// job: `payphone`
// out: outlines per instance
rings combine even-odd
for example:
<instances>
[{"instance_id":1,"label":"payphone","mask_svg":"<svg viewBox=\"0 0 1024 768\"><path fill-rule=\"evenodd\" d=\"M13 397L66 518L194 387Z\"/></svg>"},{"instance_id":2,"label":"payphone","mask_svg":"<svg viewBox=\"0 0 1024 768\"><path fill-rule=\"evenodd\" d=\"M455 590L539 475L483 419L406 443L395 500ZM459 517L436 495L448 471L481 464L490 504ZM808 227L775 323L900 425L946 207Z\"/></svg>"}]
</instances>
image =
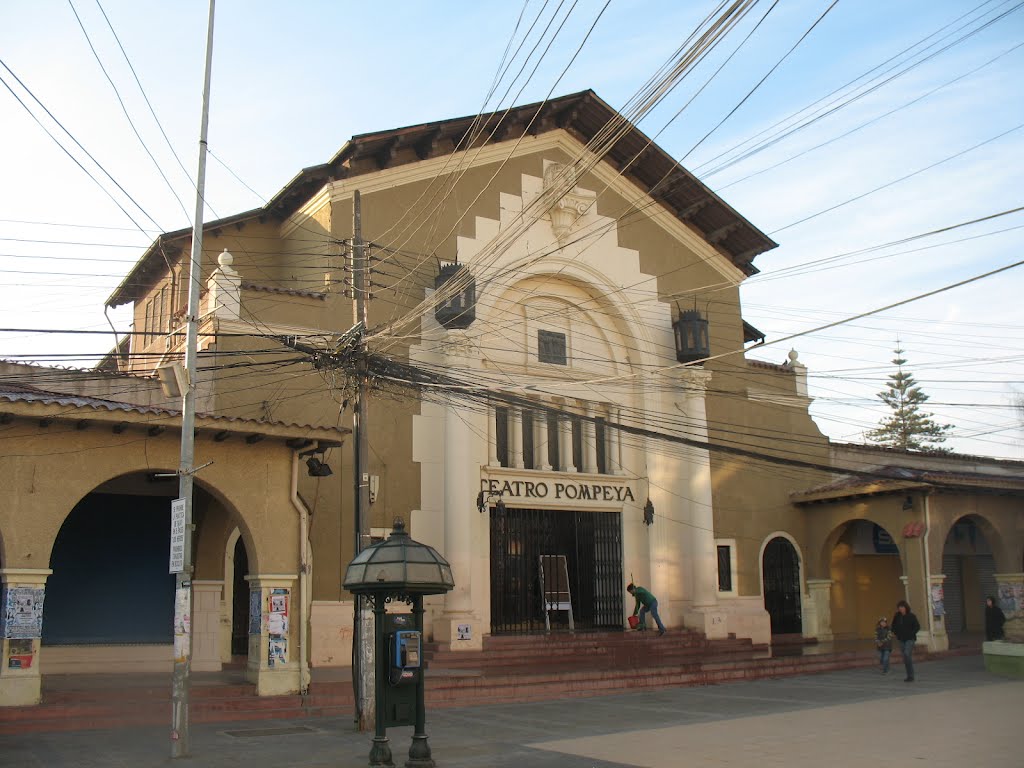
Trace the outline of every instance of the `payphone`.
<instances>
[{"instance_id":1,"label":"payphone","mask_svg":"<svg viewBox=\"0 0 1024 768\"><path fill-rule=\"evenodd\" d=\"M422 673L422 632L416 628L413 614L385 613L384 620L385 659L388 665L387 676L388 684L384 692L384 706L380 708L386 727L415 725L416 692Z\"/></svg>"},{"instance_id":2,"label":"payphone","mask_svg":"<svg viewBox=\"0 0 1024 768\"><path fill-rule=\"evenodd\" d=\"M407 671L419 669L421 664L420 660L422 651L421 644L421 632L414 630L399 630L394 633L392 667L403 671Z\"/></svg>"}]
</instances>

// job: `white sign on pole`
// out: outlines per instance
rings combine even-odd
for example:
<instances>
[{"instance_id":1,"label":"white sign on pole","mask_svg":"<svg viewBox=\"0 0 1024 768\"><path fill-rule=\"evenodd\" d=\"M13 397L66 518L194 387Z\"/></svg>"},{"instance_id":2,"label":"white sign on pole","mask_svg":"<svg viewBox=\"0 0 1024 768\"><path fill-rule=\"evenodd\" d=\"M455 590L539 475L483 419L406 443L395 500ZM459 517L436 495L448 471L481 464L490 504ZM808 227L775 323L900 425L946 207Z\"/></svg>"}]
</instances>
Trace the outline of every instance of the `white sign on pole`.
<instances>
[{"instance_id":1,"label":"white sign on pole","mask_svg":"<svg viewBox=\"0 0 1024 768\"><path fill-rule=\"evenodd\" d=\"M185 499L178 498L172 501L171 506L170 545L169 572L173 575L184 571L185 521Z\"/></svg>"}]
</instances>

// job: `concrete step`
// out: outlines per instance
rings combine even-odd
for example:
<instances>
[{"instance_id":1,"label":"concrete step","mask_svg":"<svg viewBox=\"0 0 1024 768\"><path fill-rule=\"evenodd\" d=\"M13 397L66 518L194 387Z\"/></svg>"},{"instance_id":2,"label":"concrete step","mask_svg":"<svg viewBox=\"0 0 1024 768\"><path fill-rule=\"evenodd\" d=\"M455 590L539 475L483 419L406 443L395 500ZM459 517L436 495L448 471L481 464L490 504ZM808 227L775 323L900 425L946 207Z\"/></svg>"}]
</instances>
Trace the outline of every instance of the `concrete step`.
<instances>
[{"instance_id":1,"label":"concrete step","mask_svg":"<svg viewBox=\"0 0 1024 768\"><path fill-rule=\"evenodd\" d=\"M428 708L494 703L522 702L601 695L629 690L649 690L690 685L713 685L732 681L780 677L877 666L877 655L872 649L839 651L816 649L808 653L776 652L741 641L710 641L702 654L669 659L643 659L639 662L608 664L595 659L591 665L561 659L549 664L539 664L531 657L513 665L507 661L481 669L429 667L426 673L426 699ZM34 707L0 708L0 734L126 727L171 724L170 686L133 686L127 675L123 687L107 681L102 687L73 690L67 680L60 691L44 692L44 703ZM198 723L351 716L355 710L350 680L312 682L307 695L256 697L253 686L232 684L197 686L192 689L191 720ZM939 654L921 654L920 660L980 652L975 648L965 648Z\"/></svg>"}]
</instances>

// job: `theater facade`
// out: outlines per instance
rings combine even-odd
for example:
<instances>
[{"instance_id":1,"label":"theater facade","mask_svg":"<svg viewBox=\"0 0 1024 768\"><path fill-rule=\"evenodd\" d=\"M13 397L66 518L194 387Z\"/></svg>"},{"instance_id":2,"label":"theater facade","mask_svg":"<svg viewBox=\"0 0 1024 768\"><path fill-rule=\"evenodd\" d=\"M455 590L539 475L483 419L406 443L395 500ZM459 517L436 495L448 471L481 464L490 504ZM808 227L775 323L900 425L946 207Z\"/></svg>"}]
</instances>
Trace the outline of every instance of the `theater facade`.
<instances>
[{"instance_id":1,"label":"theater facade","mask_svg":"<svg viewBox=\"0 0 1024 768\"><path fill-rule=\"evenodd\" d=\"M219 532L210 547L210 610L226 616L246 589L295 589L305 573L308 611L301 617L301 658L313 667L351 664L353 603L340 584L358 535L369 543L403 516L413 537L439 550L452 565L456 588L427 602L427 632L454 649L480 649L486 635L556 631L623 631L634 606L624 587L630 580L654 592L666 625L767 643L785 635L837 639L865 636L864 619L906 593L920 604L956 549L935 549L961 519L925 511L923 487L852 493L846 484L845 461L882 470L888 465L837 453L810 418L806 367L795 351L778 350L772 363L746 357L765 336L743 318L739 290L759 255L777 245L591 91L493 113L355 136L328 162L303 169L263 207L206 225L199 361L202 412L253 435L270 428L279 439L209 441L211 451L234 450L213 464L218 483L239 484L240 500L219 486L208 489ZM161 234L109 298L109 306L133 305L135 334L91 374L119 382L115 399L141 403L137 390L153 391L156 367L180 359L191 232ZM367 425L370 520L356 533L351 442L338 436L352 426L355 377L338 355L355 323L352 278L357 196L361 237L368 249L366 346L380 366L372 382ZM992 549L992 574L1020 573L1022 553L1019 496L1010 480L985 487L1001 500L970 511ZM22 548L23 510L0 520L4 580L58 578L54 533L76 502L54 504L48 544ZM77 499L126 475L136 490L151 467L171 467L171 431L123 446L130 470L102 473ZM312 441L332 475L295 471L289 440ZM223 621L215 630L222 664L252 643ZM84 629L74 640L99 658L128 658L129 652ZM299 559L299 537L274 534L295 523L297 498L308 512L308 556ZM925 558L914 521L935 527ZM110 578L97 593L106 604L117 597ZM100 455L83 448L74 458L83 468ZM137 452L164 440L160 461ZM965 621L973 622L973 592L962 604ZM236 524L259 499L253 523ZM31 494L34 481L25 475L17 493ZM999 466L1005 479L1021 469L1011 463ZM80 617L66 615L53 626L75 625ZM217 475L228 462L240 479ZM151 637L126 638L140 647Z\"/></svg>"}]
</instances>

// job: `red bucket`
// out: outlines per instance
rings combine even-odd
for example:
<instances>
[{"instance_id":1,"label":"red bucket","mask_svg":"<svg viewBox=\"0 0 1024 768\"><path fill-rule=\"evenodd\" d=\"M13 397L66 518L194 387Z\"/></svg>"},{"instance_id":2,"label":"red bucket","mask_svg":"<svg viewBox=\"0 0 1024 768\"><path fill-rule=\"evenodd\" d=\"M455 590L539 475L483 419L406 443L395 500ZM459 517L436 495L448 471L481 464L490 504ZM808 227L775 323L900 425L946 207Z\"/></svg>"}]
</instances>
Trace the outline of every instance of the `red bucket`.
<instances>
[{"instance_id":1,"label":"red bucket","mask_svg":"<svg viewBox=\"0 0 1024 768\"><path fill-rule=\"evenodd\" d=\"M636 615L632 615L628 617L628 621L630 629L636 629L639 624L639 619Z\"/></svg>"}]
</instances>

